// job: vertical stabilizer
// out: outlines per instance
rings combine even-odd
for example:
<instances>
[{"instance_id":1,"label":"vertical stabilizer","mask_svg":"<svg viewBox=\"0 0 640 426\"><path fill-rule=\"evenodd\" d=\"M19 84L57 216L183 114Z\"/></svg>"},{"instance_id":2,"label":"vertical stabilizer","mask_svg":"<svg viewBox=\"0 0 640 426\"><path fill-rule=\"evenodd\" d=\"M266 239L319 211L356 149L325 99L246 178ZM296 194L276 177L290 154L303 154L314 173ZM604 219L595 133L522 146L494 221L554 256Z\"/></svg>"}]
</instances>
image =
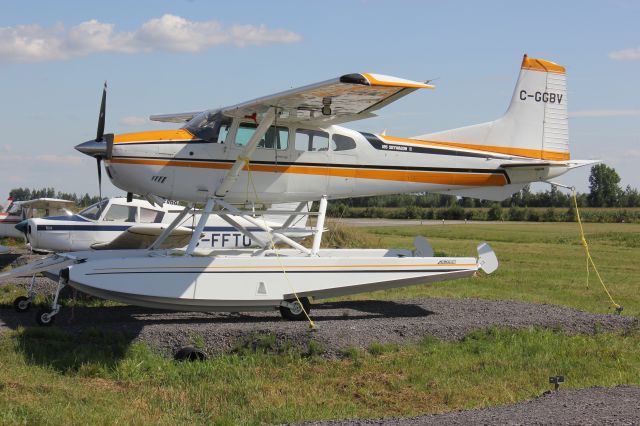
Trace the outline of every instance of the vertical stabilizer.
<instances>
[{"instance_id":1,"label":"vertical stabilizer","mask_svg":"<svg viewBox=\"0 0 640 426\"><path fill-rule=\"evenodd\" d=\"M434 141L453 146L473 149L488 150L505 154L547 160L569 160L567 96L565 68L552 62L540 59L530 58L524 55L517 83L508 109L504 116L494 121L441 132L417 136L416 139Z\"/></svg>"}]
</instances>

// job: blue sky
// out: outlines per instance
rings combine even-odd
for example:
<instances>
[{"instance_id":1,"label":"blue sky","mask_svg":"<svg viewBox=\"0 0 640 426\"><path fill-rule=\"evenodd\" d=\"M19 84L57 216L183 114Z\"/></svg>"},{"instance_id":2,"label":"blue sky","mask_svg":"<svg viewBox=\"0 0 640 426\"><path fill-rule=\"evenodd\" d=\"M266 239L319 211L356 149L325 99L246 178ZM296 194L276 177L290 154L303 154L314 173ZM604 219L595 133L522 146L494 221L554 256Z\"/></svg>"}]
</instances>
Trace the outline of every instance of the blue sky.
<instances>
[{"instance_id":1,"label":"blue sky","mask_svg":"<svg viewBox=\"0 0 640 426\"><path fill-rule=\"evenodd\" d=\"M572 158L601 159L618 170L624 185L640 186L640 48L640 1L609 1L464 2L452 1L271 1L267 2L153 1L66 2L2 0L0 18L0 200L14 187L54 187L62 191L97 193L95 161L76 152L72 146L95 136L102 81L108 80L107 131L116 133L167 127L146 121L150 114L199 110L233 104L263 95L353 72L374 72L418 80L433 79L437 89L417 92L380 111L381 117L353 123L348 127L400 136L410 136L495 119L503 113L509 103L523 54L555 61L567 67ZM573 172L558 180L588 190L588 170ZM120 193L106 178L102 188L107 196Z\"/></svg>"}]
</instances>

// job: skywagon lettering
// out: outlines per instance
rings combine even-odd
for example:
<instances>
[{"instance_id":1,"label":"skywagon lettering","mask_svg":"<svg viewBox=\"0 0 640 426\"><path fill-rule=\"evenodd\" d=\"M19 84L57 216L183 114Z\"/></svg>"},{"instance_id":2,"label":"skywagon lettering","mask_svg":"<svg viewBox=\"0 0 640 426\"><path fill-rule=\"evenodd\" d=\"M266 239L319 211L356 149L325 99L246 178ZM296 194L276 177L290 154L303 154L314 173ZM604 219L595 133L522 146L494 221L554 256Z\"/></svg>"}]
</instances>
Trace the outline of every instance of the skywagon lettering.
<instances>
[{"instance_id":1,"label":"skywagon lettering","mask_svg":"<svg viewBox=\"0 0 640 426\"><path fill-rule=\"evenodd\" d=\"M519 94L520 100L526 100L529 98L531 98L537 102L554 103L561 104L563 96L564 95L550 92L536 92L532 94L527 93L525 90L521 90Z\"/></svg>"}]
</instances>

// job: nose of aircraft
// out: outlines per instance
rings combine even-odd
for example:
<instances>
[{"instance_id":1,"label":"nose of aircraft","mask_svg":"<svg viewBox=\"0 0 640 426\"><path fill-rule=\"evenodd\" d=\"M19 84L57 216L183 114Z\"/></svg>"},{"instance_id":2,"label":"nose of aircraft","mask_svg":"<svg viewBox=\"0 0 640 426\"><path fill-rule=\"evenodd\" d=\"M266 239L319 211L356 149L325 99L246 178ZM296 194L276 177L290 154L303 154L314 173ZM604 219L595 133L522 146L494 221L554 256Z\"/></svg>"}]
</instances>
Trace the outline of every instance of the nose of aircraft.
<instances>
[{"instance_id":1,"label":"nose of aircraft","mask_svg":"<svg viewBox=\"0 0 640 426\"><path fill-rule=\"evenodd\" d=\"M15 229L16 229L20 232L26 235L28 223L28 220L24 220L15 225Z\"/></svg>"},{"instance_id":2,"label":"nose of aircraft","mask_svg":"<svg viewBox=\"0 0 640 426\"><path fill-rule=\"evenodd\" d=\"M93 157L105 157L107 150L107 144L102 141L98 142L94 140L90 140L75 146L75 149L84 154Z\"/></svg>"}]
</instances>

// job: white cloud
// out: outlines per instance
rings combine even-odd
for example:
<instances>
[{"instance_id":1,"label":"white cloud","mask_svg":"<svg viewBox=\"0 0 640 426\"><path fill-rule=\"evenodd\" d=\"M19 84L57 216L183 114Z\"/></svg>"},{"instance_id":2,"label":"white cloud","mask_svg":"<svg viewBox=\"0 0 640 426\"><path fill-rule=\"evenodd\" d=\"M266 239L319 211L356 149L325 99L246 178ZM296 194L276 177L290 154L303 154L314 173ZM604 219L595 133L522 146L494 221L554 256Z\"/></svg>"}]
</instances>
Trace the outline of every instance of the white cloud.
<instances>
[{"instance_id":1,"label":"white cloud","mask_svg":"<svg viewBox=\"0 0 640 426\"><path fill-rule=\"evenodd\" d=\"M35 156L35 160L40 162L49 163L69 165L77 165L81 164L85 159L81 157L69 155L44 154L43 154Z\"/></svg>"},{"instance_id":2,"label":"white cloud","mask_svg":"<svg viewBox=\"0 0 640 426\"><path fill-rule=\"evenodd\" d=\"M621 109L617 109L609 110L603 109L605 110L588 110L574 111L569 113L569 116L573 118L594 117L640 117L640 110Z\"/></svg>"},{"instance_id":3,"label":"white cloud","mask_svg":"<svg viewBox=\"0 0 640 426\"><path fill-rule=\"evenodd\" d=\"M3 147L3 151L6 153L11 153L12 149L12 145L8 144L4 144Z\"/></svg>"},{"instance_id":4,"label":"white cloud","mask_svg":"<svg viewBox=\"0 0 640 426\"><path fill-rule=\"evenodd\" d=\"M118 121L118 124L125 126L131 127L151 124L152 123L149 119L145 117L135 116L125 116Z\"/></svg>"},{"instance_id":5,"label":"white cloud","mask_svg":"<svg viewBox=\"0 0 640 426\"><path fill-rule=\"evenodd\" d=\"M16 155L4 155L0 156L0 164L14 165L15 164L23 164L32 165L35 163L40 163L68 165L76 166L82 164L85 158L79 156L71 155L43 154L34 156Z\"/></svg>"},{"instance_id":6,"label":"white cloud","mask_svg":"<svg viewBox=\"0 0 640 426\"><path fill-rule=\"evenodd\" d=\"M611 52L608 55L610 59L617 60L640 60L640 47L636 48L629 48Z\"/></svg>"},{"instance_id":7,"label":"white cloud","mask_svg":"<svg viewBox=\"0 0 640 426\"><path fill-rule=\"evenodd\" d=\"M218 21L191 21L175 15L166 14L161 17L152 19L142 24L140 28L133 31L116 32L114 24L100 22L95 19L81 23L68 29L61 23L51 27L42 27L38 25L22 25L0 28L0 61L9 62L36 62L62 60L104 52L129 54L159 50L194 53L219 45L229 44L241 47L274 43L293 43L301 40L301 36L291 31L283 29L270 29L263 25L238 25L226 26Z\"/></svg>"}]
</instances>

